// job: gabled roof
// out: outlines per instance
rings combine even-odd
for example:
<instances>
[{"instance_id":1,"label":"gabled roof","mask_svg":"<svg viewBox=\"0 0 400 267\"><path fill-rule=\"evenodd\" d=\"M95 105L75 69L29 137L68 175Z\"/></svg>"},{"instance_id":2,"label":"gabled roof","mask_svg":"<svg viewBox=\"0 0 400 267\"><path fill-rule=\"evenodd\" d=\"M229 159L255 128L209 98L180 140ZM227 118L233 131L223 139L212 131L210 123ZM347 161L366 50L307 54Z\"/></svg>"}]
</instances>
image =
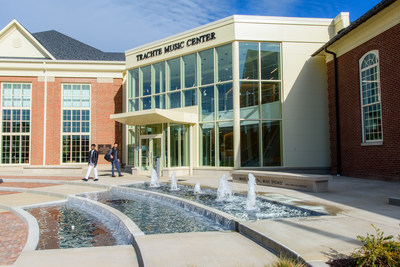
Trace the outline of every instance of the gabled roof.
<instances>
[{"instance_id":1,"label":"gabled roof","mask_svg":"<svg viewBox=\"0 0 400 267\"><path fill-rule=\"evenodd\" d=\"M31 33L16 20L14 18L7 26L0 30L0 38L9 38L11 32L17 30L19 35L18 36L14 35L14 40L10 39L3 52L4 55L0 55L1 58L34 59L72 60L93 61L114 61L125 62L125 54L116 52L105 52L83 43L75 39L54 30L39 32L35 33ZM31 49L27 52L21 54L21 49L16 49L22 45L13 46L15 41L22 42L26 42L24 47Z\"/></svg>"},{"instance_id":2,"label":"gabled roof","mask_svg":"<svg viewBox=\"0 0 400 267\"><path fill-rule=\"evenodd\" d=\"M38 40L33 37L32 34L15 19L13 19L10 23L0 30L0 38L4 37L5 38L6 38L9 32L16 29L21 35L20 35L22 39L26 40L27 43L42 57L49 59L55 59L51 53L41 44L38 41ZM18 42L21 42L21 39L18 38Z\"/></svg>"},{"instance_id":3,"label":"gabled roof","mask_svg":"<svg viewBox=\"0 0 400 267\"><path fill-rule=\"evenodd\" d=\"M125 61L125 54L123 53L104 52L93 47L83 43L75 39L54 30L39 32L31 34L58 60L79 60L102 61Z\"/></svg>"},{"instance_id":4,"label":"gabled roof","mask_svg":"<svg viewBox=\"0 0 400 267\"><path fill-rule=\"evenodd\" d=\"M316 56L326 48L328 47L343 37L375 15L393 3L397 1L398 0L383 0L376 5L359 18L353 22L347 27L342 30L319 49L314 53L313 52L312 56Z\"/></svg>"}]
</instances>

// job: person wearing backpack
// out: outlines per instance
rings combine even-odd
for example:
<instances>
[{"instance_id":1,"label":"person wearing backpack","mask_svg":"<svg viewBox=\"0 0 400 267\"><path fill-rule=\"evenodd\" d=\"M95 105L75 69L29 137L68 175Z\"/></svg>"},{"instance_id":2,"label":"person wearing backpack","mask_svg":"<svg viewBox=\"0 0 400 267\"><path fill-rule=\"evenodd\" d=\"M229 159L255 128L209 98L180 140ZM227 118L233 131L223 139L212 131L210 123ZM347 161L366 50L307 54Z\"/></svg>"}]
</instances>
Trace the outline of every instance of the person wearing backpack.
<instances>
[{"instance_id":1,"label":"person wearing backpack","mask_svg":"<svg viewBox=\"0 0 400 267\"><path fill-rule=\"evenodd\" d=\"M114 174L114 167L116 167L120 178L121 176L122 178L121 169L120 171L119 161L118 152L119 152L117 148L118 148L118 143L114 143L114 145L110 151L110 154L109 152L112 162L112 177L117 177Z\"/></svg>"},{"instance_id":2,"label":"person wearing backpack","mask_svg":"<svg viewBox=\"0 0 400 267\"><path fill-rule=\"evenodd\" d=\"M86 177L82 179L83 181L87 182L89 178L90 172L91 174L92 169L94 169L94 174L95 176L94 181L98 181L97 163L98 161L98 151L94 148L96 148L96 145L92 143L88 158L88 168L87 172Z\"/></svg>"}]
</instances>

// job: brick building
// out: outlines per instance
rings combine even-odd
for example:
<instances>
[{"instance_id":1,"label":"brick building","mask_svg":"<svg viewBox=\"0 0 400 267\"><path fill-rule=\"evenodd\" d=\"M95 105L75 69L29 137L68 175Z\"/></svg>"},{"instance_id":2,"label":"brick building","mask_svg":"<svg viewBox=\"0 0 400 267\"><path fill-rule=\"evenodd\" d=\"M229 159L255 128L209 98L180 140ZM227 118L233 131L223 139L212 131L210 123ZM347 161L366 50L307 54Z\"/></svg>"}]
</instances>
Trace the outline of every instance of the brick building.
<instances>
[{"instance_id":1,"label":"brick building","mask_svg":"<svg viewBox=\"0 0 400 267\"><path fill-rule=\"evenodd\" d=\"M332 173L348 176L365 177L400 181L400 104L400 76L398 70L400 66L400 55L399 51L400 41L400 2L393 0L384 0L351 24L319 49L313 56L318 57L326 57L328 78L329 111Z\"/></svg>"},{"instance_id":2,"label":"brick building","mask_svg":"<svg viewBox=\"0 0 400 267\"><path fill-rule=\"evenodd\" d=\"M101 51L60 33L56 31L50 31L31 33L15 20L0 31L0 109L1 113L0 146L1 155L0 162L2 166L46 165L81 164L87 160L87 154L90 148L90 143L109 145L116 141L122 143L122 126L110 119L110 115L122 111L122 88L125 65L125 57L123 53L109 53ZM100 156L100 163L105 163L104 159Z\"/></svg>"}]
</instances>

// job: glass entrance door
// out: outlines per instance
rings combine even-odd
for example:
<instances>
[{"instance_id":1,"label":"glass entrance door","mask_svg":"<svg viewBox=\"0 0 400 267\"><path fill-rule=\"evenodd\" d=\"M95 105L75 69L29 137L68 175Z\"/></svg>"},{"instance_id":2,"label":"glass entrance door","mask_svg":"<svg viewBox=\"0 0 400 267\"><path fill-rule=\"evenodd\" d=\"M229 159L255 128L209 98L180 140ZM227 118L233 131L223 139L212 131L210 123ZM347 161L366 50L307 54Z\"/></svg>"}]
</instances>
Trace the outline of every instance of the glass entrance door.
<instances>
[{"instance_id":1,"label":"glass entrance door","mask_svg":"<svg viewBox=\"0 0 400 267\"><path fill-rule=\"evenodd\" d=\"M142 174L147 174L151 173L151 170L156 168L157 159L160 158L160 169L162 166L162 135L145 135L140 137L140 164L141 164L140 169Z\"/></svg>"}]
</instances>

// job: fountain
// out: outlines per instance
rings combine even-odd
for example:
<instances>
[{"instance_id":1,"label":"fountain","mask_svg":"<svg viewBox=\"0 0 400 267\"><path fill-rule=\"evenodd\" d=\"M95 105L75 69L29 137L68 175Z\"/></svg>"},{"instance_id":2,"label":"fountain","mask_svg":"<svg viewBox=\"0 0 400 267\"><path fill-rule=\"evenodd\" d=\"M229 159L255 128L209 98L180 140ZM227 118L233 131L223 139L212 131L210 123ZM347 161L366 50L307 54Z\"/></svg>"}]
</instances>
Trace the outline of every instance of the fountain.
<instances>
[{"instance_id":1,"label":"fountain","mask_svg":"<svg viewBox=\"0 0 400 267\"><path fill-rule=\"evenodd\" d=\"M179 189L177 185L177 181L175 173L173 172L171 175L171 185L170 190L173 191L178 191Z\"/></svg>"},{"instance_id":2,"label":"fountain","mask_svg":"<svg viewBox=\"0 0 400 267\"><path fill-rule=\"evenodd\" d=\"M201 191L200 182L197 182L194 188L194 194L196 195L201 194Z\"/></svg>"},{"instance_id":3,"label":"fountain","mask_svg":"<svg viewBox=\"0 0 400 267\"><path fill-rule=\"evenodd\" d=\"M256 204L256 182L255 178L253 174L249 173L248 178L248 193L246 203L246 209L249 211L259 210Z\"/></svg>"},{"instance_id":4,"label":"fountain","mask_svg":"<svg viewBox=\"0 0 400 267\"><path fill-rule=\"evenodd\" d=\"M226 178L226 176L227 175L223 174L220 179L220 181L217 193L217 201L228 201L232 199L232 191L230 186Z\"/></svg>"},{"instance_id":5,"label":"fountain","mask_svg":"<svg viewBox=\"0 0 400 267\"><path fill-rule=\"evenodd\" d=\"M155 169L153 167L151 174L150 187L156 188L154 187L160 187L159 180L159 178Z\"/></svg>"}]
</instances>

